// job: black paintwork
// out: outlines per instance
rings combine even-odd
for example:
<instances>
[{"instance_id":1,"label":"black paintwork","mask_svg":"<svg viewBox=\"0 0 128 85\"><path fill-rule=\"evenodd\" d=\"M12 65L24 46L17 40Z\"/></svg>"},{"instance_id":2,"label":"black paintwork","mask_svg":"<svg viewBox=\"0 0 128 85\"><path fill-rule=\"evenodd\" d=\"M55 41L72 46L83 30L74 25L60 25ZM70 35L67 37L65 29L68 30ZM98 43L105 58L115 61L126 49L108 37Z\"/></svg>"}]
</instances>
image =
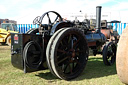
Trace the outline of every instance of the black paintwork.
<instances>
[{"instance_id":1,"label":"black paintwork","mask_svg":"<svg viewBox=\"0 0 128 85\"><path fill-rule=\"evenodd\" d=\"M85 35L86 40L87 38L88 43L93 43L93 42L97 44L94 46L90 46L90 50L94 51L93 52L93 55L97 55L95 54L100 53L102 52L98 52L99 48L106 42L106 37L101 32L94 29L90 29L90 28L87 23L83 21L84 22L80 22L75 20L73 22L69 21L65 20L67 21L62 21L62 20L61 16L57 13L57 15L61 18L59 22L55 23L45 24L41 24L44 16L50 12L54 12L53 11L49 11L48 13L47 11L44 15L43 14L41 18L38 17L37 21L35 21L36 19L34 21L35 23L39 23L40 24L38 29L35 30L37 31L30 32L33 34L29 34L29 31L28 34L23 34L15 33L11 34L11 61L13 66L22 70L24 69L24 62L23 57L24 59L23 52L24 48L27 42L31 41L35 41L36 42L41 46L43 55L42 57L43 57L42 63L43 62L39 68L35 69L33 69L29 67L27 67L27 72L29 72L39 70L45 69L47 68L44 64L46 61L46 48L49 41L49 40L54 33L58 30L62 28L66 29L67 28L77 28L81 30ZM15 40L14 37L17 36L18 38L18 40ZM98 30L100 30L100 29L99 25L100 26L98 23ZM49 15L48 17L48 18L51 23L51 19L50 21ZM36 34L36 32L39 32L39 35ZM99 19L101 19L100 16L99 17L98 15ZM100 20L97 21L100 22ZM54 13L56 13L55 11Z\"/></svg>"}]
</instances>

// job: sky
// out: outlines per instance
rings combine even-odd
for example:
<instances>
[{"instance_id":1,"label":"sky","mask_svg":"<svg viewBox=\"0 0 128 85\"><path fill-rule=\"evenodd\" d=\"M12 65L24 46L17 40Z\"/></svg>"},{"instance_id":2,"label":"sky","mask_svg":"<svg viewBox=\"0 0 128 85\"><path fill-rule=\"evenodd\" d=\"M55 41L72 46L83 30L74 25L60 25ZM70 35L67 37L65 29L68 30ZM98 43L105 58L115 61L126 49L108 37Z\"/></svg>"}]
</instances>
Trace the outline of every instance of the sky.
<instances>
[{"instance_id":1,"label":"sky","mask_svg":"<svg viewBox=\"0 0 128 85\"><path fill-rule=\"evenodd\" d=\"M55 11L59 13L63 18L71 19L71 15L72 16L82 15L84 17L85 15L89 16L86 18L96 18L92 16L95 16L96 12L96 6L102 6L102 20L105 19L108 21L114 20L118 20L122 22L123 23L128 23L128 17L127 19L128 11L128 0L2 0L0 3L0 18L3 19L8 19L17 21L18 24L32 24L33 20L36 16L40 16L46 12L49 11ZM81 9L81 13L80 11ZM72 18L74 18L73 16Z\"/></svg>"}]
</instances>

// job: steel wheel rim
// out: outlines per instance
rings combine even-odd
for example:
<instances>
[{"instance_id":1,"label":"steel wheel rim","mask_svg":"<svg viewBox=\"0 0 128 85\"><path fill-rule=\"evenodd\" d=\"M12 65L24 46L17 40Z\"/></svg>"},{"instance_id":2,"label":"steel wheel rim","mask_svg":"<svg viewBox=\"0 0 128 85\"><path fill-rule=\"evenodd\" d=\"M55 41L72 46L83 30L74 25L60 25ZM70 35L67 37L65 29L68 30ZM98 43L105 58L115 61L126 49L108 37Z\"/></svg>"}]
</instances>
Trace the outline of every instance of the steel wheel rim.
<instances>
[{"instance_id":1,"label":"steel wheel rim","mask_svg":"<svg viewBox=\"0 0 128 85\"><path fill-rule=\"evenodd\" d=\"M9 44L11 44L11 37L9 40Z\"/></svg>"},{"instance_id":2,"label":"steel wheel rim","mask_svg":"<svg viewBox=\"0 0 128 85\"><path fill-rule=\"evenodd\" d=\"M45 16L47 16L48 20L48 24L51 25L56 21L57 21L58 18L60 22L61 20L62 22L62 17L60 16L61 15L54 11L49 11L45 13L41 16L39 22L40 20L40 24L41 24ZM52 13L56 15L57 15L53 23L52 22L49 14Z\"/></svg>"},{"instance_id":3,"label":"steel wheel rim","mask_svg":"<svg viewBox=\"0 0 128 85\"><path fill-rule=\"evenodd\" d=\"M25 57L25 61L27 66L31 68L38 68L42 62L42 56L41 49L36 42L30 41L26 46L24 50L25 54L24 52Z\"/></svg>"},{"instance_id":4,"label":"steel wheel rim","mask_svg":"<svg viewBox=\"0 0 128 85\"><path fill-rule=\"evenodd\" d=\"M50 53L52 43L53 45L53 41L54 41L56 36L63 30L65 30L63 28L61 29L54 33L54 34L50 39L46 49L46 59L48 67L53 75L56 76L51 66L50 57Z\"/></svg>"},{"instance_id":5,"label":"steel wheel rim","mask_svg":"<svg viewBox=\"0 0 128 85\"><path fill-rule=\"evenodd\" d=\"M112 44L108 46L108 48L107 52L108 50L107 55L107 59L111 66L115 61L116 55L116 46L113 44Z\"/></svg>"},{"instance_id":6,"label":"steel wheel rim","mask_svg":"<svg viewBox=\"0 0 128 85\"><path fill-rule=\"evenodd\" d=\"M59 42L60 42L57 47L58 48L56 53L55 54L57 58L55 58L55 63L56 61L55 65L56 69L57 69L59 74L61 74L64 78L65 76L70 78L69 79L71 78L69 77L75 76L75 74L79 72L79 70L83 67L82 64L85 63L86 63L87 59L87 57L86 58L85 60L84 57L81 56L87 56L88 56L87 53L87 49L86 45L84 46L83 47L84 42L83 44L84 39L81 38L83 37L81 37L76 33L72 33L74 32L70 33L70 35L67 35L60 40ZM75 41L76 38L76 42L73 43L71 47L70 45L68 46L67 47L66 44L65 45L66 47L61 47L64 46L63 44L66 43L65 41L69 41L70 43L70 44L74 41ZM75 47L75 43L77 45L76 43L80 42L79 43L81 44L77 44L82 46ZM74 53L77 51L82 52L82 54ZM68 39L70 40L66 40L66 37L68 37ZM69 39L70 38L72 37L74 39ZM61 55L59 54L65 54L63 55L59 56ZM76 55L80 55L78 56L76 58ZM64 50L67 52L62 51ZM73 46L74 44L74 48ZM68 49L69 48L71 49ZM58 56L60 57L57 57ZM65 56L67 57L64 57Z\"/></svg>"}]
</instances>

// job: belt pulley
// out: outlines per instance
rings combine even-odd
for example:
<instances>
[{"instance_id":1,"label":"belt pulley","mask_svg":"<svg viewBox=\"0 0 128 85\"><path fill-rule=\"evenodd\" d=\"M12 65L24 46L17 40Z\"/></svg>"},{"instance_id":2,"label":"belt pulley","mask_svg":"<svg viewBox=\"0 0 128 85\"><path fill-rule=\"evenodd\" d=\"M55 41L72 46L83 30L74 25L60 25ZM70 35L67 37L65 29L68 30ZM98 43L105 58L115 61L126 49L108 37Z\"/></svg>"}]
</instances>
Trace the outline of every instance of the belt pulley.
<instances>
[{"instance_id":1,"label":"belt pulley","mask_svg":"<svg viewBox=\"0 0 128 85\"><path fill-rule=\"evenodd\" d=\"M43 57L42 56L42 50L39 44L33 41L31 41L27 43L24 48L23 52L24 66L24 71L26 74L26 67L33 69L38 69L42 62Z\"/></svg>"}]
</instances>

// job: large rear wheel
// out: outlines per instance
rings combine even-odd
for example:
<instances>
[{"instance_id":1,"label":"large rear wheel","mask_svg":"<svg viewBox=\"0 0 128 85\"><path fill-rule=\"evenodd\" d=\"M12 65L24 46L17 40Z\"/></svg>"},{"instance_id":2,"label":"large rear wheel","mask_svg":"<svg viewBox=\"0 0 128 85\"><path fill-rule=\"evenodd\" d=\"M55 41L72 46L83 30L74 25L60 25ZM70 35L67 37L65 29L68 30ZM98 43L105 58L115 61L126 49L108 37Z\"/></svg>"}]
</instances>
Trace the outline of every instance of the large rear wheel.
<instances>
[{"instance_id":1,"label":"large rear wheel","mask_svg":"<svg viewBox=\"0 0 128 85\"><path fill-rule=\"evenodd\" d=\"M59 30L59 31L56 35L56 37L55 35L53 40L52 38L52 42L53 43L49 42L50 43L49 47L47 47L49 55L47 55L47 56L49 60L47 61L51 64L49 65L50 67L50 71L52 71L52 73L61 79L69 80L75 78L80 75L80 74L84 69L86 65L88 58L88 47L87 42L84 35L79 29L73 28L65 28L67 29Z\"/></svg>"},{"instance_id":2,"label":"large rear wheel","mask_svg":"<svg viewBox=\"0 0 128 85\"><path fill-rule=\"evenodd\" d=\"M34 28L29 30L25 33L28 34L35 34L39 33L39 29L38 28Z\"/></svg>"},{"instance_id":3,"label":"large rear wheel","mask_svg":"<svg viewBox=\"0 0 128 85\"><path fill-rule=\"evenodd\" d=\"M46 51L46 59L48 67L53 75L56 76L54 72L51 67L50 57L50 53L51 47L53 43L54 40L59 33L63 30L65 29L59 29L58 31L54 33L54 34L50 39L47 46Z\"/></svg>"}]
</instances>

